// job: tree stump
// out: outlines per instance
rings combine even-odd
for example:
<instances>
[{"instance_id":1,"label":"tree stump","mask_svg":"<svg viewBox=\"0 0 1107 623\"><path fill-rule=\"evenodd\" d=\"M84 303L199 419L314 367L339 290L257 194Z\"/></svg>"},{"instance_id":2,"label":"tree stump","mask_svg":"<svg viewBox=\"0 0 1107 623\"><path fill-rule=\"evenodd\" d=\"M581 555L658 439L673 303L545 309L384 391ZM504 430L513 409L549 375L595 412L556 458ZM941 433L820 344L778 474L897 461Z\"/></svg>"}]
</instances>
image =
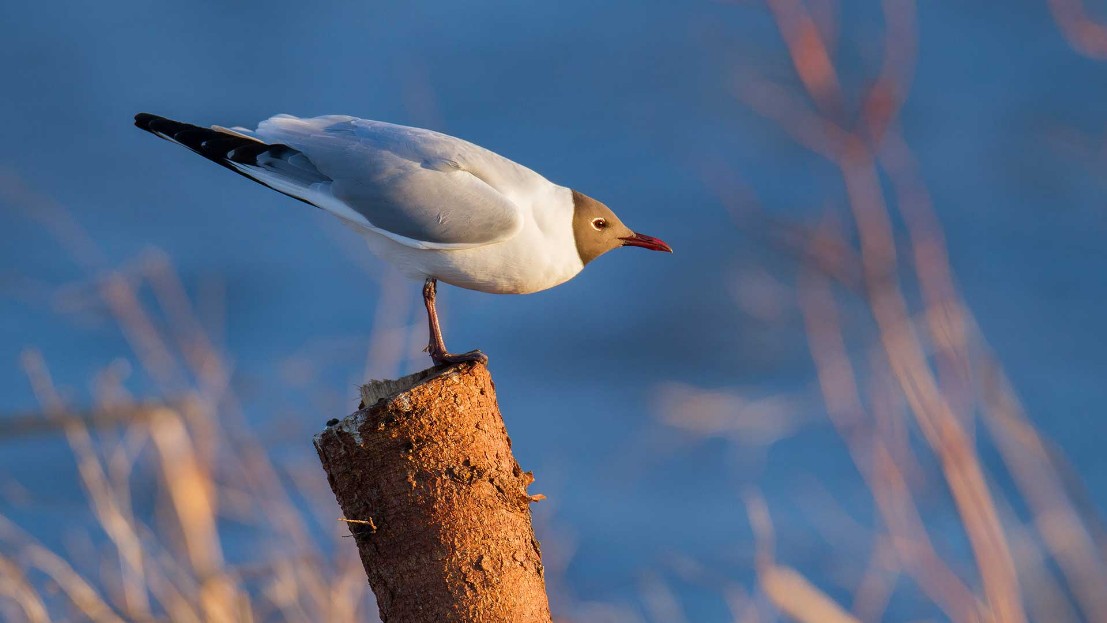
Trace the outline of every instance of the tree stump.
<instances>
[{"instance_id":1,"label":"tree stump","mask_svg":"<svg viewBox=\"0 0 1107 623\"><path fill-rule=\"evenodd\" d=\"M529 504L534 500L525 490L534 478L518 466L496 401L492 379L484 364L467 363L434 368L394 381L374 381L362 387L362 408L340 422L332 420L313 442L354 539L385 623L551 623L539 545L533 534Z\"/></svg>"}]
</instances>

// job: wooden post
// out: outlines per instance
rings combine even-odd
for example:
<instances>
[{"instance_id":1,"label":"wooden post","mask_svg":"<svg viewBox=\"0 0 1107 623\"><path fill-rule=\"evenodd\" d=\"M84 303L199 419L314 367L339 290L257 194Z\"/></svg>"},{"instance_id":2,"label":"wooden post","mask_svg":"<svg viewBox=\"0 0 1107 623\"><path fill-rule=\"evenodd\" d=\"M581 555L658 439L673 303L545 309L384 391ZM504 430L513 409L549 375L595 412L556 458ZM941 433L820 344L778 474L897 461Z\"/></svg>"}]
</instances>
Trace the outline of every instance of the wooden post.
<instances>
[{"instance_id":1,"label":"wooden post","mask_svg":"<svg viewBox=\"0 0 1107 623\"><path fill-rule=\"evenodd\" d=\"M551 623L539 546L533 533L527 488L534 476L521 470L511 452L511 445L499 411L491 377L484 364L467 363L427 370L395 381L374 381L362 388L362 408L342 421L332 420L313 442L354 539L385 623Z\"/></svg>"}]
</instances>

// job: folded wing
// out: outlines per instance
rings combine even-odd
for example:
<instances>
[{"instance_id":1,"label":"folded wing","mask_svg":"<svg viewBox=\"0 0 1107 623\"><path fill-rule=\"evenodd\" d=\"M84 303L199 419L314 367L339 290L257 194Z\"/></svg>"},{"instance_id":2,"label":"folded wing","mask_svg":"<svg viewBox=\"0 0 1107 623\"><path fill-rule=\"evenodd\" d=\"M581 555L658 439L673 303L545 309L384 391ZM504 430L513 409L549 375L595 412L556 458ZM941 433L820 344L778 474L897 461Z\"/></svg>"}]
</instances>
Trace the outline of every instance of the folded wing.
<instances>
[{"instance_id":1,"label":"folded wing","mask_svg":"<svg viewBox=\"0 0 1107 623\"><path fill-rule=\"evenodd\" d=\"M283 170L272 165L247 168L243 171L261 182L321 207L357 226L368 228L403 244L419 248L458 249L487 245L512 237L523 225L521 209L496 187L500 177L476 151L481 149L458 139L429 131L341 116L302 119L281 115L262 122L252 135L267 143L287 145L313 166L321 179L307 184L285 172L303 163L287 163ZM276 187L280 184L290 184L294 187Z\"/></svg>"}]
</instances>

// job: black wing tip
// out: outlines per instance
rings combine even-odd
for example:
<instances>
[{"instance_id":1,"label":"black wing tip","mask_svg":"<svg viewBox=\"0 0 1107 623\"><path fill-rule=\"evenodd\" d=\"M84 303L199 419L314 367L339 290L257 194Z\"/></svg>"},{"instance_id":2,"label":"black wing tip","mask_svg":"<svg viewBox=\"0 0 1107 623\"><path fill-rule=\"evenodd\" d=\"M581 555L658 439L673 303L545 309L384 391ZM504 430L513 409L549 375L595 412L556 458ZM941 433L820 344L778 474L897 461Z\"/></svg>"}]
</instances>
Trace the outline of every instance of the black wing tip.
<instances>
[{"instance_id":1,"label":"black wing tip","mask_svg":"<svg viewBox=\"0 0 1107 623\"><path fill-rule=\"evenodd\" d=\"M258 156L266 152L272 152L274 156L279 157L287 151L296 151L282 144L268 144L258 140L247 138L177 121L149 113L137 113L133 119L136 127L186 147L204 157L230 168L229 163L256 165Z\"/></svg>"},{"instance_id":2,"label":"black wing tip","mask_svg":"<svg viewBox=\"0 0 1107 623\"><path fill-rule=\"evenodd\" d=\"M138 128L162 137L175 140L175 135L188 130L201 130L202 128L149 113L137 113L134 118L134 125Z\"/></svg>"},{"instance_id":3,"label":"black wing tip","mask_svg":"<svg viewBox=\"0 0 1107 623\"><path fill-rule=\"evenodd\" d=\"M149 113L141 112L134 115L134 125L139 128L148 131L153 131L152 126L159 121L171 121L163 117Z\"/></svg>"},{"instance_id":4,"label":"black wing tip","mask_svg":"<svg viewBox=\"0 0 1107 623\"><path fill-rule=\"evenodd\" d=\"M309 205L316 205L307 199L277 188L235 166L239 164L258 166L258 157L264 153L268 153L275 158L279 159L301 153L288 145L277 143L268 144L256 139L230 134L177 121L149 113L139 112L134 117L134 125L159 137L181 145L206 158L238 174ZM315 170L319 178L310 181L330 181L330 178Z\"/></svg>"},{"instance_id":5,"label":"black wing tip","mask_svg":"<svg viewBox=\"0 0 1107 623\"><path fill-rule=\"evenodd\" d=\"M173 120L165 117L148 113L137 113L134 118L134 125L140 129L185 146L208 158L217 159L222 154L216 154L204 149L205 142L215 139L221 139L230 138L230 135L219 133L211 129Z\"/></svg>"}]
</instances>

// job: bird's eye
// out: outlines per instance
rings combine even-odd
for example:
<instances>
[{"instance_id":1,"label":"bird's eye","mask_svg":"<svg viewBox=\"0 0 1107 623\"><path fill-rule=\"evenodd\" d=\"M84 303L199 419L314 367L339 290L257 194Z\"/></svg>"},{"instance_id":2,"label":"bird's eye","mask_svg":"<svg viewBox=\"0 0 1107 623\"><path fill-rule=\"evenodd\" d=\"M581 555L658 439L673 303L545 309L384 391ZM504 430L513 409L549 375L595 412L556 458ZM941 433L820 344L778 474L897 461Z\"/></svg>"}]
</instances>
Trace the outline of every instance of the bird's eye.
<instances>
[{"instance_id":1,"label":"bird's eye","mask_svg":"<svg viewBox=\"0 0 1107 623\"><path fill-rule=\"evenodd\" d=\"M602 218L597 218L592 220L592 226L597 230L602 230L607 227L607 221Z\"/></svg>"}]
</instances>

